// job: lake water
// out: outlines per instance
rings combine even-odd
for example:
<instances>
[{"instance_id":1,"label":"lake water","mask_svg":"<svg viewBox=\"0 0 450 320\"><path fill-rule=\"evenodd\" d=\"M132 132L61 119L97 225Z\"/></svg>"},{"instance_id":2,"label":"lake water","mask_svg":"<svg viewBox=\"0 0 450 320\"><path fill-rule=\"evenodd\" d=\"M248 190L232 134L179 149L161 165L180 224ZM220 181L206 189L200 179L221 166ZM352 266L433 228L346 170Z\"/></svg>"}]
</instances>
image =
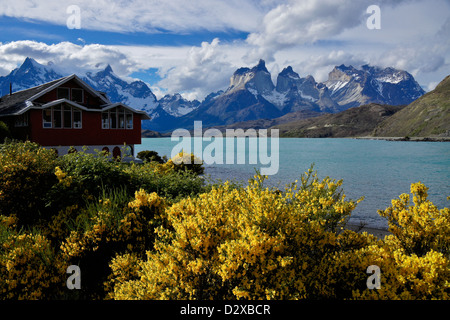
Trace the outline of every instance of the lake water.
<instances>
[{"instance_id":1,"label":"lake water","mask_svg":"<svg viewBox=\"0 0 450 320\"><path fill-rule=\"evenodd\" d=\"M377 209L384 209L390 205L391 199L397 198L402 193L410 193L410 183L421 181L428 187L429 198L439 208L448 207L450 201L446 200L450 193L450 142L415 142L372 140L352 139L318 139L296 138L279 138L279 169L277 174L269 176L269 184L284 188L285 184L292 182L297 179L314 163L314 167L320 178L327 176L335 180L343 179L343 189L348 198L352 199L365 198L353 212L350 222L357 224L364 222L368 227L387 228L387 221L377 214ZM269 165L248 164L249 148L249 141L247 137L246 154L247 164L215 164L205 165L205 174L214 179L241 181L245 183L255 174L255 170ZM142 145L135 145L135 154L143 150L152 150L170 158L172 150L179 142L173 141L169 138L142 138ZM202 144L204 149L212 142L204 140ZM235 157L237 163L238 152L236 139L235 148ZM216 156L222 157L220 151ZM226 140L222 143L225 149ZM270 141L268 148L270 153Z\"/></svg>"}]
</instances>

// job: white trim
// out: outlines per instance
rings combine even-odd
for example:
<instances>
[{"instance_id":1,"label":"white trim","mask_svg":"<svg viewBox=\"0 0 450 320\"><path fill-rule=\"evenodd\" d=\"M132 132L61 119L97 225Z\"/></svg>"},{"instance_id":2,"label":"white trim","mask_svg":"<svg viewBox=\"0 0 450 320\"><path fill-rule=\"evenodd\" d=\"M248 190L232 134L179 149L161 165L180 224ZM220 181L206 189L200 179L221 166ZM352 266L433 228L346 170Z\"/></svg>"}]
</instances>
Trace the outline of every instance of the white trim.
<instances>
[{"instance_id":1,"label":"white trim","mask_svg":"<svg viewBox=\"0 0 450 320\"><path fill-rule=\"evenodd\" d=\"M79 110L76 111L80 111L81 125L80 127L75 127L74 124L74 112L75 112L74 108L79 109L75 106L70 106L71 118L71 124L70 128L64 126L64 112L66 112L69 110L64 110L65 106L61 103L60 103L56 105L61 105L61 127L56 128L55 126L54 128L54 104L45 108L42 109L42 128L45 129L73 129L77 130L83 128L83 115L81 111ZM49 122L44 122L44 112L48 109L50 109L51 113L51 121ZM50 127L46 127L44 124L46 123L50 123L51 125ZM66 99L61 99L64 100Z\"/></svg>"},{"instance_id":2,"label":"white trim","mask_svg":"<svg viewBox=\"0 0 450 320\"><path fill-rule=\"evenodd\" d=\"M101 110L104 111L110 110L110 109L121 106L130 111L134 113L136 113L144 115L144 118L141 120L149 120L151 119L147 112L140 110L135 109L122 103L113 103L111 104L103 105Z\"/></svg>"},{"instance_id":3,"label":"white trim","mask_svg":"<svg viewBox=\"0 0 450 320\"><path fill-rule=\"evenodd\" d=\"M45 109L49 107L51 107L58 104L66 103L74 107L81 109L85 111L89 111L96 112L101 111L101 109L89 109L73 101L62 98L64 99L60 99L49 102L41 106L35 106L34 109Z\"/></svg>"}]
</instances>

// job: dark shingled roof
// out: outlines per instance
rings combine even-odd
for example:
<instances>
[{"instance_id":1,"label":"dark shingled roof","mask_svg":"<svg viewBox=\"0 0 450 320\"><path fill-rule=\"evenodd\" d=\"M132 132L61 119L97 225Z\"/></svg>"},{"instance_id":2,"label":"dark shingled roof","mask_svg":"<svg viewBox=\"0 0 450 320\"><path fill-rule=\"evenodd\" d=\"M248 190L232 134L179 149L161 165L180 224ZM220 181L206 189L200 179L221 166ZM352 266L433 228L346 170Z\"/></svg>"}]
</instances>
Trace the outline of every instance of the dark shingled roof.
<instances>
[{"instance_id":1,"label":"dark shingled roof","mask_svg":"<svg viewBox=\"0 0 450 320\"><path fill-rule=\"evenodd\" d=\"M65 78L64 77L35 87L15 92L10 95L6 95L0 98L0 116L3 116L16 114L26 107L26 101L33 96L46 89Z\"/></svg>"}]
</instances>

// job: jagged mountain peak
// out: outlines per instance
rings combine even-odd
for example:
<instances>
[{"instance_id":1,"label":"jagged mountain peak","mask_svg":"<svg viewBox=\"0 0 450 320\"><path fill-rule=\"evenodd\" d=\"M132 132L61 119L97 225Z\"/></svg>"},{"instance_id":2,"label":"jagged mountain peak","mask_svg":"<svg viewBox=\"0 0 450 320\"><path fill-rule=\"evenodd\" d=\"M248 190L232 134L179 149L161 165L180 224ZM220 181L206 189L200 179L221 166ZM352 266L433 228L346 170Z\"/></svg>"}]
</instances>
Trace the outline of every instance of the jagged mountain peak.
<instances>
[{"instance_id":1,"label":"jagged mountain peak","mask_svg":"<svg viewBox=\"0 0 450 320\"><path fill-rule=\"evenodd\" d=\"M227 95L232 94L240 90L247 90L256 96L259 95L267 94L273 91L275 87L271 79L270 73L268 71L265 65L265 60L260 59L257 65L251 68L240 68L236 70L236 71L230 79L230 85L225 94Z\"/></svg>"},{"instance_id":2,"label":"jagged mountain peak","mask_svg":"<svg viewBox=\"0 0 450 320\"><path fill-rule=\"evenodd\" d=\"M280 72L278 76L288 76L292 78L300 78L299 74L295 72L291 66L287 66L289 67L286 67Z\"/></svg>"},{"instance_id":3,"label":"jagged mountain peak","mask_svg":"<svg viewBox=\"0 0 450 320\"><path fill-rule=\"evenodd\" d=\"M170 115L175 117L179 117L184 115L196 109L201 103L197 100L190 101L183 98L181 94L176 93L174 94L167 94L159 100L159 104L165 112L166 112Z\"/></svg>"},{"instance_id":4,"label":"jagged mountain peak","mask_svg":"<svg viewBox=\"0 0 450 320\"><path fill-rule=\"evenodd\" d=\"M394 105L401 105L410 103L425 93L425 92L408 72L390 67L384 68L376 66L372 66L365 64L359 70L352 66L348 66L343 65L337 66L329 73L329 77L325 84L331 92L331 96L343 109L369 103L380 103Z\"/></svg>"},{"instance_id":5,"label":"jagged mountain peak","mask_svg":"<svg viewBox=\"0 0 450 320\"><path fill-rule=\"evenodd\" d=\"M268 72L267 67L266 69L265 61L262 59L260 59L257 65L252 68L251 71L254 72L262 71L264 72Z\"/></svg>"},{"instance_id":6,"label":"jagged mountain peak","mask_svg":"<svg viewBox=\"0 0 450 320\"><path fill-rule=\"evenodd\" d=\"M0 77L0 95L2 96L5 94L9 93L9 87L11 83L13 93L14 92L19 91L43 84L63 77L59 72L56 72L52 66L46 66L39 63L35 60L33 58L27 57L22 64L13 70L6 76Z\"/></svg>"}]
</instances>

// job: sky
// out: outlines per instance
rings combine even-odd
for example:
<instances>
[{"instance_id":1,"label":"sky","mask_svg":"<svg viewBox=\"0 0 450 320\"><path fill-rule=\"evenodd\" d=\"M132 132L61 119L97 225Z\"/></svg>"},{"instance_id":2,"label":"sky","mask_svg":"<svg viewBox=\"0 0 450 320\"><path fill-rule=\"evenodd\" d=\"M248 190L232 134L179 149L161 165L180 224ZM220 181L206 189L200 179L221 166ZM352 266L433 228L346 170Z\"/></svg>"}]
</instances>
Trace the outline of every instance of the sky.
<instances>
[{"instance_id":1,"label":"sky","mask_svg":"<svg viewBox=\"0 0 450 320\"><path fill-rule=\"evenodd\" d=\"M237 68L255 66L260 59L264 59L273 79L287 66L291 66L302 78L311 75L319 82L325 81L334 67L343 64L358 67L365 64L383 67L393 67L410 72L426 91L432 90L450 71L450 0L215 0L0 0L0 76L6 75L21 64L27 56L43 64L52 64L67 74L76 73L80 74L110 65L116 74L126 79L140 79L146 82L158 98L168 93L181 93L185 98L202 100L209 93L227 88L232 74Z\"/></svg>"}]
</instances>

